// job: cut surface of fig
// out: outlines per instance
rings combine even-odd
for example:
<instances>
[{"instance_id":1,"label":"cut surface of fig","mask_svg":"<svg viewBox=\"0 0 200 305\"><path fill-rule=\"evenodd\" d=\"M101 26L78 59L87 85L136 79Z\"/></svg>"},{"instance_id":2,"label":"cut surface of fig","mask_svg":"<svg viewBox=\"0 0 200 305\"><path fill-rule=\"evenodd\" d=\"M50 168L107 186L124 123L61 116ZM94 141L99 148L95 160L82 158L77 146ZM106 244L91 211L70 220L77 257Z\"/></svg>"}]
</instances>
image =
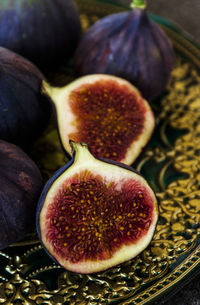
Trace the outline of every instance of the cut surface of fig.
<instances>
[{"instance_id":1,"label":"cut surface of fig","mask_svg":"<svg viewBox=\"0 0 200 305\"><path fill-rule=\"evenodd\" d=\"M71 271L81 273L92 273L104 270L133 258L146 248L152 239L158 216L158 212L157 201L154 193L144 178L130 167L121 163L96 158L89 150L86 144L76 144L72 141L73 153L73 157L71 162L59 170L46 185L41 195L38 206L37 213L37 228L39 236L45 248L52 258L65 268Z\"/></svg>"},{"instance_id":2,"label":"cut surface of fig","mask_svg":"<svg viewBox=\"0 0 200 305\"><path fill-rule=\"evenodd\" d=\"M137 157L150 138L154 128L154 118L153 113L147 101L143 99L138 90L128 82L120 78L109 75L100 74L87 76L78 79L63 88L50 88L46 87L55 105L57 117L59 134L63 146L67 152L71 152L69 141L70 139L76 142L86 142L96 156L107 158L122 162L130 165Z\"/></svg>"}]
</instances>

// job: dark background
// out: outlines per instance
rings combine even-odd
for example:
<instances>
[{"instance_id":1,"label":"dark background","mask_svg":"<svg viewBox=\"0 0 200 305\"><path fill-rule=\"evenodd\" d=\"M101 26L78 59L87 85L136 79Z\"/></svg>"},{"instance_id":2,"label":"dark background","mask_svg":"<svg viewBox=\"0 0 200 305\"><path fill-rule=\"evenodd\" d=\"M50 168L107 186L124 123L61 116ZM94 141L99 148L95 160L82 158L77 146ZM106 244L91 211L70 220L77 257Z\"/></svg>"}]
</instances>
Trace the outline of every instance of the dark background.
<instances>
[{"instance_id":1,"label":"dark background","mask_svg":"<svg viewBox=\"0 0 200 305\"><path fill-rule=\"evenodd\" d=\"M200 46L200 0L150 0L146 1L148 10L152 13L162 16L172 21L177 24L185 31L191 35L195 41L196 40ZM120 3L128 5L133 1L130 0L116 0Z\"/></svg>"},{"instance_id":2,"label":"dark background","mask_svg":"<svg viewBox=\"0 0 200 305\"><path fill-rule=\"evenodd\" d=\"M200 0L165 0L148 0L147 5L148 11L154 14L159 15L166 18L174 23L184 31L190 35L194 41L196 41L200 46ZM174 290L174 295L169 297L167 301L162 300L155 304L162 305L200 305L200 274L189 281L189 283L182 287L178 292ZM131 0L118 0L118 2L129 5L131 2Z\"/></svg>"}]
</instances>

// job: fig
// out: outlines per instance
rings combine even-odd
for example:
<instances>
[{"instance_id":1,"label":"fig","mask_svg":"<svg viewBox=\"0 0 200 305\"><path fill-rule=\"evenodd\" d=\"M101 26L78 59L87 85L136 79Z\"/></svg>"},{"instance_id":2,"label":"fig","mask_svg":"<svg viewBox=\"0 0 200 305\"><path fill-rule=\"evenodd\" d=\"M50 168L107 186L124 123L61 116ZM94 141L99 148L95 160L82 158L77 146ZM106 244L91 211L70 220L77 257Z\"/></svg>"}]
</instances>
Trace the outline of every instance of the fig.
<instances>
[{"instance_id":1,"label":"fig","mask_svg":"<svg viewBox=\"0 0 200 305\"><path fill-rule=\"evenodd\" d=\"M111 75L98 74L94 75L90 75L79 78L67 85L59 88L49 86L47 83L43 82L44 91L51 96L55 106L55 110L57 117L59 135L64 148L70 155L71 151L69 143L70 139L76 142L86 142L97 157L102 157L111 159L122 162L129 165L135 160L149 140L154 129L155 121L153 113L149 104L141 95L137 89L126 80Z\"/></svg>"},{"instance_id":2,"label":"fig","mask_svg":"<svg viewBox=\"0 0 200 305\"><path fill-rule=\"evenodd\" d=\"M155 230L158 217L158 209L156 196L146 180L132 168L124 164L111 160L100 158L96 158L85 143L76 143L71 141L73 156L70 162L57 171L53 177L46 184L41 194L37 209L37 231L43 246L47 252L55 261L68 270L79 273L87 274L102 271L122 263L133 258L146 248L152 239Z\"/></svg>"},{"instance_id":3,"label":"fig","mask_svg":"<svg viewBox=\"0 0 200 305\"><path fill-rule=\"evenodd\" d=\"M42 92L42 84L44 77L37 67L32 64L32 63L21 56L5 48L0 47L0 94L1 98L0 107L0 139L16 144L24 149L28 149L33 142L39 137L47 125L49 121L52 109L52 105L49 97Z\"/></svg>"},{"instance_id":4,"label":"fig","mask_svg":"<svg viewBox=\"0 0 200 305\"><path fill-rule=\"evenodd\" d=\"M173 60L174 54L172 45L168 37L158 24L151 20L147 12L146 5L144 0L134 0L132 4L133 9L130 11L112 14L104 17L91 26L82 38L78 46L74 59L74 64L77 76L79 76L96 73L103 73L118 76L126 79L138 88L142 94L148 101L152 101L156 97L164 90L169 80L173 66Z\"/></svg>"},{"instance_id":5,"label":"fig","mask_svg":"<svg viewBox=\"0 0 200 305\"><path fill-rule=\"evenodd\" d=\"M78 43L80 37L81 31L80 19L78 9L73 0L47 0L43 1L33 0L7 0L5 1L0 1L0 45L13 51L27 58L38 66L38 67L48 69L48 68L64 59L70 58L74 51Z\"/></svg>"},{"instance_id":6,"label":"fig","mask_svg":"<svg viewBox=\"0 0 200 305\"><path fill-rule=\"evenodd\" d=\"M0 217L0 249L2 249L13 243L18 241L24 238L26 234L33 232L35 228L35 216L37 203L43 184L42 176L37 166L28 156L23 150L15 145L2 140L0 140L0 210L1 208Z\"/></svg>"}]
</instances>

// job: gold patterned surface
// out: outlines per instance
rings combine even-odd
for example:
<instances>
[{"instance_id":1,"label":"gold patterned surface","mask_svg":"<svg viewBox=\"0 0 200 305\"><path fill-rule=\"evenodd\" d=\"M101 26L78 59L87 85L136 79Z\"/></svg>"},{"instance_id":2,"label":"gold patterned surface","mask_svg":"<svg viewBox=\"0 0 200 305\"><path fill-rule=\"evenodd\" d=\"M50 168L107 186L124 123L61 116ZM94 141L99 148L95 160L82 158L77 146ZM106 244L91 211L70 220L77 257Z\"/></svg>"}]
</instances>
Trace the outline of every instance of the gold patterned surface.
<instances>
[{"instance_id":1,"label":"gold patterned surface","mask_svg":"<svg viewBox=\"0 0 200 305\"><path fill-rule=\"evenodd\" d=\"M66 304L75 305L120 304L145 304L161 296L181 281L198 267L200 262L200 155L200 77L198 73L200 53L199 49L176 33L166 27L166 31L172 40L176 49L175 67L166 91L160 100L152 105L156 118L157 126L152 139L134 166L147 178L154 189L159 200L160 217L154 238L147 249L133 260L104 272L91 275L83 275L75 274L66 271L52 262L44 252L35 234L26 237L27 239L0 252L0 304ZM55 127L55 122L53 118L48 130L38 142L33 153L33 157L41 169L46 180L68 160L64 155L60 145ZM94 6L91 1L81 0L79 3L81 8L83 25L87 27L98 18L106 13L119 10L119 8L105 3Z\"/></svg>"}]
</instances>

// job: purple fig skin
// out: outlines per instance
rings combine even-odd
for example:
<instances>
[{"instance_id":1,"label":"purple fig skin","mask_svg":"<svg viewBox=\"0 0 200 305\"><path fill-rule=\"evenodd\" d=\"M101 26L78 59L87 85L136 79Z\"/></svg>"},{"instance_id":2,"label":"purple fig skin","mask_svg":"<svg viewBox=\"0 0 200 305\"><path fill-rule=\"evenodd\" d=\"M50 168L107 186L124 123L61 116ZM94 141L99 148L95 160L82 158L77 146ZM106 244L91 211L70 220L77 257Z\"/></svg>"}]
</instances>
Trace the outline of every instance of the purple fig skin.
<instances>
[{"instance_id":1,"label":"purple fig skin","mask_svg":"<svg viewBox=\"0 0 200 305\"><path fill-rule=\"evenodd\" d=\"M1 76L0 81L0 93L1 97L0 110L0 139L16 144L24 149L28 149L31 145L41 134L48 124L52 110L52 104L49 97L44 93L42 91L42 84L44 77L37 67L21 56L7 49L0 47L0 72Z\"/></svg>"},{"instance_id":2,"label":"purple fig skin","mask_svg":"<svg viewBox=\"0 0 200 305\"><path fill-rule=\"evenodd\" d=\"M48 68L64 59L70 58L77 46L81 33L81 28L79 12L74 1L72 0L47 0L43 1L33 0L8 0L4 1L0 1L0 45L9 49L29 59L41 68Z\"/></svg>"},{"instance_id":3,"label":"purple fig skin","mask_svg":"<svg viewBox=\"0 0 200 305\"><path fill-rule=\"evenodd\" d=\"M36 206L43 184L43 180L40 171L34 162L20 148L13 144L0 140L0 169L1 167L0 176L0 205L1 209L0 218L0 250L24 238L26 234L34 231L35 227L35 218Z\"/></svg>"},{"instance_id":4,"label":"purple fig skin","mask_svg":"<svg viewBox=\"0 0 200 305\"><path fill-rule=\"evenodd\" d=\"M146 9L135 8L130 12L124 12L110 15L101 19L91 26L81 40L79 45L75 54L74 64L77 75L82 75L96 73L110 74L124 78L129 81L140 90L144 98L150 101L159 95L165 88L169 80L173 65L174 54L172 45L165 33L157 24L148 17Z\"/></svg>"}]
</instances>

